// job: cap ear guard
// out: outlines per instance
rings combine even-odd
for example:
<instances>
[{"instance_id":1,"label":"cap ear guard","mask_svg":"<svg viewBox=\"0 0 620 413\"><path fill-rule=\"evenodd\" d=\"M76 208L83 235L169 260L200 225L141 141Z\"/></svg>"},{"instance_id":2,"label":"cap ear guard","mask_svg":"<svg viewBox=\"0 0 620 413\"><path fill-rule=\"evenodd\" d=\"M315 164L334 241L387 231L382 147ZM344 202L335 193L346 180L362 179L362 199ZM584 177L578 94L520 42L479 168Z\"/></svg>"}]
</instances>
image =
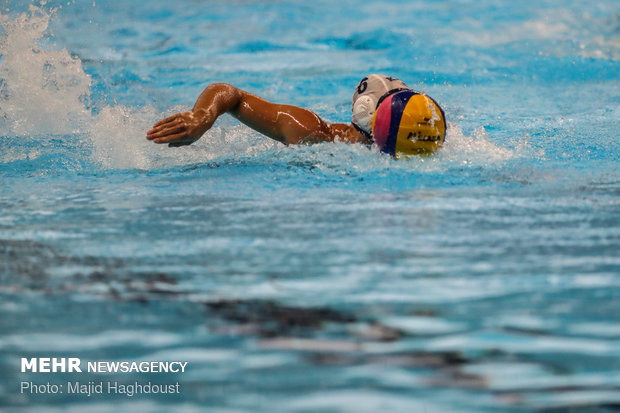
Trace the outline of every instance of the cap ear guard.
<instances>
[{"instance_id":1,"label":"cap ear guard","mask_svg":"<svg viewBox=\"0 0 620 413\"><path fill-rule=\"evenodd\" d=\"M353 106L352 113L352 123L362 130L369 134L371 133L372 127L372 118L376 108L376 102L369 96L360 96L355 102Z\"/></svg>"}]
</instances>

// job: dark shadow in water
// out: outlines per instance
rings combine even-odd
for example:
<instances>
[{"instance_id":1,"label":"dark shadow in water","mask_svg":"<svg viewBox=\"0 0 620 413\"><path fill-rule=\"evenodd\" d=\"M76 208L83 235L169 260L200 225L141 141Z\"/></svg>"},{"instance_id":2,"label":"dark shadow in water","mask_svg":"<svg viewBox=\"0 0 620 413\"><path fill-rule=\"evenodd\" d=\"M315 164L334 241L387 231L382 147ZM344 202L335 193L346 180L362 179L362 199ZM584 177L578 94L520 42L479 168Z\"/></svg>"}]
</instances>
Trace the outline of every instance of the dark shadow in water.
<instances>
[{"instance_id":1,"label":"dark shadow in water","mask_svg":"<svg viewBox=\"0 0 620 413\"><path fill-rule=\"evenodd\" d=\"M262 337L273 337L291 335L307 335L320 329L327 323L350 323L356 321L354 316L327 308L308 308L288 306L269 300L222 300L205 304L212 314L238 324L250 324L254 326L256 334Z\"/></svg>"},{"instance_id":2,"label":"dark shadow in water","mask_svg":"<svg viewBox=\"0 0 620 413\"><path fill-rule=\"evenodd\" d=\"M265 299L225 299L214 301L196 296L193 291L180 290L175 276L161 272L137 272L129 269L140 262L134 260L102 257L71 257L46 244L27 240L0 240L0 286L4 294L21 295L28 293L70 297L81 294L111 302L136 303L143 305L157 304L159 310L167 301L196 303L198 323L204 322L213 336L237 337L242 344L247 338L266 351L294 352L299 354L301 362L314 367L341 367L370 365L392 367L412 372L423 371L425 379L417 387L431 389L458 389L478 392L483 390L489 392L501 407L512 409L528 409L542 413L620 411L620 405L612 403L590 404L586 400L567 402L561 407L535 410L528 396L542 395L552 397L582 391L620 392L614 386L576 385L572 387L536 388L518 387L499 390L492 387L484 374L472 374L467 371L469 366L496 361L536 363L559 375L570 375L570 371L562 371L556 362L548 358L535 360L525 354L508 354L499 350L470 354L457 351L428 351L417 349L416 343L430 337L417 337L396 328L382 324L373 313L363 306L345 311L327 307L292 305ZM439 317L434 309L417 308L416 316ZM52 268L69 267L68 274L58 277L50 275ZM518 331L523 334L541 334L536 331ZM375 346L374 351L369 351L369 346ZM200 309L204 310L204 318L200 314ZM151 311L149 306L144 311Z\"/></svg>"}]
</instances>

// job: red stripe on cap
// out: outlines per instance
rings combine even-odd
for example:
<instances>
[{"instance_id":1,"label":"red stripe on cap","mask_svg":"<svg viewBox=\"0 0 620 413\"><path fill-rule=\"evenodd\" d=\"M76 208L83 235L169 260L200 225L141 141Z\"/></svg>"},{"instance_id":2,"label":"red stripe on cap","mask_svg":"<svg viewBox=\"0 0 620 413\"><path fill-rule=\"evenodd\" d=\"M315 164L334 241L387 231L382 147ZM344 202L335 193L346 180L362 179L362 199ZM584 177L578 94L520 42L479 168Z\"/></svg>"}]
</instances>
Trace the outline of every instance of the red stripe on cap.
<instances>
[{"instance_id":1,"label":"red stripe on cap","mask_svg":"<svg viewBox=\"0 0 620 413\"><path fill-rule=\"evenodd\" d=\"M393 94L383 100L377 110L373 131L373 138L376 144L382 149L385 145L389 136L391 118L391 114L392 100Z\"/></svg>"}]
</instances>

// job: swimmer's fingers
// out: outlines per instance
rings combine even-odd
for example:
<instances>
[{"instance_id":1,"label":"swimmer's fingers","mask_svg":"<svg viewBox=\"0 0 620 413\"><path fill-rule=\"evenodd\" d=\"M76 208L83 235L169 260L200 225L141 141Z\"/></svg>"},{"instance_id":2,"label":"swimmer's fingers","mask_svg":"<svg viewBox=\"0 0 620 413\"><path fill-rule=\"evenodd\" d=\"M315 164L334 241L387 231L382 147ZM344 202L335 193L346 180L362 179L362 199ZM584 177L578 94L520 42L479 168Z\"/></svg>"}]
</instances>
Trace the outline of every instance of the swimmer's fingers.
<instances>
[{"instance_id":1,"label":"swimmer's fingers","mask_svg":"<svg viewBox=\"0 0 620 413\"><path fill-rule=\"evenodd\" d=\"M191 137L185 129L180 126L170 128L150 136L148 139L156 143L168 143L175 140L185 140Z\"/></svg>"},{"instance_id":2,"label":"swimmer's fingers","mask_svg":"<svg viewBox=\"0 0 620 413\"><path fill-rule=\"evenodd\" d=\"M192 115L188 113L177 113L177 114L170 116L155 123L151 129L147 133L147 139L152 140L174 131L177 128L181 126L187 126L187 122L184 120Z\"/></svg>"},{"instance_id":3,"label":"swimmer's fingers","mask_svg":"<svg viewBox=\"0 0 620 413\"><path fill-rule=\"evenodd\" d=\"M191 144L200 138L212 124L213 120L197 117L193 112L177 113L154 124L153 128L147 132L147 139L157 143L176 143L169 146L182 146Z\"/></svg>"},{"instance_id":4,"label":"swimmer's fingers","mask_svg":"<svg viewBox=\"0 0 620 413\"><path fill-rule=\"evenodd\" d=\"M161 121L155 124L152 129L147 132L147 139L152 140L174 133L179 132L183 128L183 124L180 118L176 117L171 119L167 118L164 123Z\"/></svg>"},{"instance_id":5,"label":"swimmer's fingers","mask_svg":"<svg viewBox=\"0 0 620 413\"><path fill-rule=\"evenodd\" d=\"M153 129L173 122L180 118L182 118L184 114L182 113L178 113L173 115L172 115L161 120L157 122L153 125Z\"/></svg>"}]
</instances>

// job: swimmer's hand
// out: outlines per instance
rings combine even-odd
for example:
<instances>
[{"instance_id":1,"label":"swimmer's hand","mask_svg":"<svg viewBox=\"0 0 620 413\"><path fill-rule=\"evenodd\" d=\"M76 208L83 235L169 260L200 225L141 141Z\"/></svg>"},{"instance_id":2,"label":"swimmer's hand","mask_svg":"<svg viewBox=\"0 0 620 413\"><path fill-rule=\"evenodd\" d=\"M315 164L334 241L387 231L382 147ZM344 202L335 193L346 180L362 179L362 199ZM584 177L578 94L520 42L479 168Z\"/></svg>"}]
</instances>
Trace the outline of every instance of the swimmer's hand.
<instances>
[{"instance_id":1,"label":"swimmer's hand","mask_svg":"<svg viewBox=\"0 0 620 413\"><path fill-rule=\"evenodd\" d=\"M208 115L206 111L199 111L195 112L190 112L178 113L157 122L153 125L152 129L147 132L147 139L159 144L163 144L168 143L168 147L177 147L189 145L198 140L213 124L215 120L213 117Z\"/></svg>"}]
</instances>

